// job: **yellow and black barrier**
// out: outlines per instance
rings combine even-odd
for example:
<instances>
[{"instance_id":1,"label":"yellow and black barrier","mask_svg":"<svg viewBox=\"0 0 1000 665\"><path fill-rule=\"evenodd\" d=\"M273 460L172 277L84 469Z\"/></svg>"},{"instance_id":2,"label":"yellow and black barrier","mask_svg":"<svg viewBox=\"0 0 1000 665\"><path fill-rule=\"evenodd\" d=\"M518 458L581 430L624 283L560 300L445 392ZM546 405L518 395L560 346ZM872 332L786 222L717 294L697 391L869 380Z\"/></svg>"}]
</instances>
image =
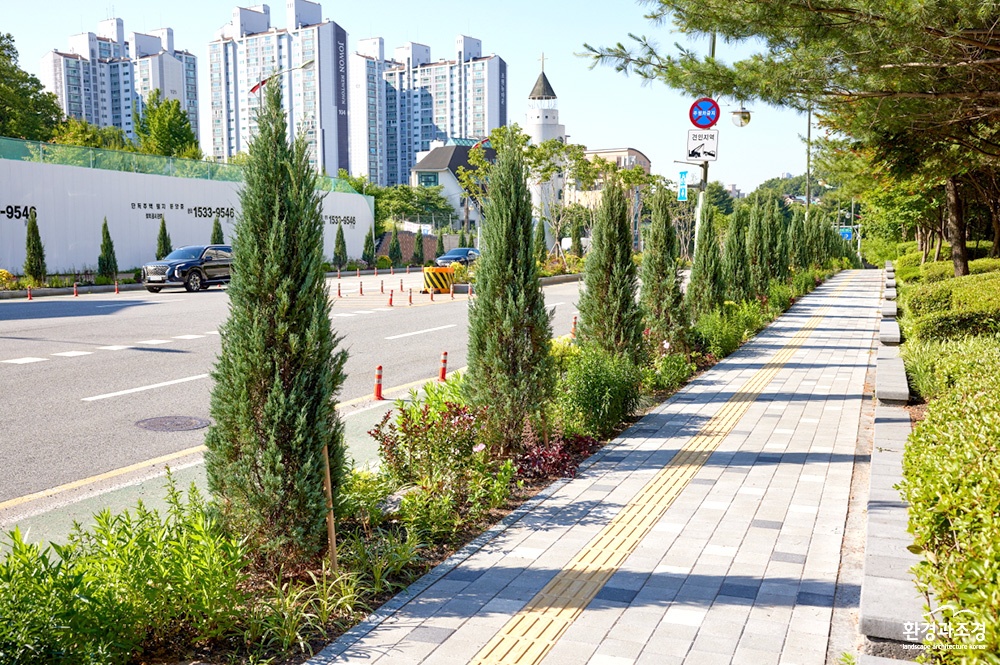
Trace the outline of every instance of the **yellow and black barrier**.
<instances>
[{"instance_id":1,"label":"yellow and black barrier","mask_svg":"<svg viewBox=\"0 0 1000 665\"><path fill-rule=\"evenodd\" d=\"M450 267L425 267L423 270L423 276L424 286L421 292L426 293L434 292L441 293L445 293L450 292L451 287L454 282L454 268Z\"/></svg>"}]
</instances>

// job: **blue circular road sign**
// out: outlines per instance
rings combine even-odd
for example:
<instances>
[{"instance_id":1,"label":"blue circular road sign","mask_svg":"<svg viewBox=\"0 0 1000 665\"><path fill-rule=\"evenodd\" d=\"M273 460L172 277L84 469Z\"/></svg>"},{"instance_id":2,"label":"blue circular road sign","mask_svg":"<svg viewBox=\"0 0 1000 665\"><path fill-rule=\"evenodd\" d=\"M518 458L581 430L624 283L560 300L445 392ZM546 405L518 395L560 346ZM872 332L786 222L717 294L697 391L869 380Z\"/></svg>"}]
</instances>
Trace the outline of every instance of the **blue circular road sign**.
<instances>
[{"instance_id":1,"label":"blue circular road sign","mask_svg":"<svg viewBox=\"0 0 1000 665\"><path fill-rule=\"evenodd\" d=\"M691 107L689 113L689 117L693 125L700 129L708 129L718 122L720 115L720 108L717 102L710 98L701 98L694 102Z\"/></svg>"}]
</instances>

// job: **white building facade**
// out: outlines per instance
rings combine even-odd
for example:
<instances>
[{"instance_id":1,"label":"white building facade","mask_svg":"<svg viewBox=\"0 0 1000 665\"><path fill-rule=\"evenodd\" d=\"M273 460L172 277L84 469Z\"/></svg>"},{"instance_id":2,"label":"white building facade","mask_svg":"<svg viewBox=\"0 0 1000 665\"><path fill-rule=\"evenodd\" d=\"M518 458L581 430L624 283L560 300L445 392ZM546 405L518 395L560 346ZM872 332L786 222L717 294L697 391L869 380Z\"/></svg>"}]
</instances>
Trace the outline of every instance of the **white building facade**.
<instances>
[{"instance_id":1,"label":"white building facade","mask_svg":"<svg viewBox=\"0 0 1000 665\"><path fill-rule=\"evenodd\" d=\"M384 58L384 40L378 37L359 40L356 52L351 55L349 75L350 84L349 105L350 131L350 173L354 176L363 176L373 183L383 187L388 184L387 162L386 103L386 84L384 78L385 71L399 64Z\"/></svg>"},{"instance_id":2,"label":"white building facade","mask_svg":"<svg viewBox=\"0 0 1000 665\"><path fill-rule=\"evenodd\" d=\"M507 123L507 74L505 61L494 54L483 57L481 40L459 35L456 39L453 59L431 62L430 47L410 42L396 49L394 55L395 64L386 68L383 76L386 84L386 154L387 184L407 184L418 152L430 150L431 141L444 141L455 138L483 138L492 130Z\"/></svg>"},{"instance_id":3,"label":"white building facade","mask_svg":"<svg viewBox=\"0 0 1000 665\"><path fill-rule=\"evenodd\" d=\"M287 0L287 29L276 29L271 26L270 7L234 8L231 22L221 29L209 46L212 145L209 151L215 159L225 161L248 149L249 142L256 132L256 112L263 98L263 89L254 87L266 79L268 85L280 85L290 138L303 135L309 148L311 164L321 173L336 176L340 168L349 169L348 92L348 65L347 32L336 23L323 19L320 4L304 0Z\"/></svg>"},{"instance_id":4,"label":"white building facade","mask_svg":"<svg viewBox=\"0 0 1000 665\"><path fill-rule=\"evenodd\" d=\"M99 23L96 32L83 33L70 37L68 51L52 51L43 56L40 79L47 89L55 94L65 114L85 121L99 127L118 127L131 139L135 138L133 112L142 110L142 102L153 88L159 88L164 99L176 99L187 113L196 137L199 123L197 79L197 58L189 52L174 50L173 29L165 28L149 34L129 33L127 39L122 18L112 18Z\"/></svg>"},{"instance_id":5,"label":"white building facade","mask_svg":"<svg viewBox=\"0 0 1000 665\"><path fill-rule=\"evenodd\" d=\"M187 51L175 51L173 30L168 27L148 33L129 33L127 45L133 61L135 90L140 107L154 89L159 89L163 99L179 100L182 109L186 112L195 137L199 136L199 118L197 78L197 57Z\"/></svg>"}]
</instances>

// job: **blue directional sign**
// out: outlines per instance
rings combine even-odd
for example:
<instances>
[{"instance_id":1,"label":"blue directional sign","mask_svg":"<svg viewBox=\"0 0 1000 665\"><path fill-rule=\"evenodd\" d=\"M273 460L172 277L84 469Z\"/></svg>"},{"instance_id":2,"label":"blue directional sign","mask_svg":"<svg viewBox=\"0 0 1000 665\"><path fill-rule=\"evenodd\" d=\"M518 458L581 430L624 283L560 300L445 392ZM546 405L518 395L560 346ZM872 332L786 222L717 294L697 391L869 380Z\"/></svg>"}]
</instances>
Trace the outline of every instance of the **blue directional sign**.
<instances>
[{"instance_id":1,"label":"blue directional sign","mask_svg":"<svg viewBox=\"0 0 1000 665\"><path fill-rule=\"evenodd\" d=\"M703 129L707 129L713 126L720 119L720 108L717 102L708 97L699 99L693 103L689 111L689 118L696 128Z\"/></svg>"},{"instance_id":2,"label":"blue directional sign","mask_svg":"<svg viewBox=\"0 0 1000 665\"><path fill-rule=\"evenodd\" d=\"M688 172L686 171L681 171L679 175L679 186L677 200L680 201L687 201L687 188L686 179Z\"/></svg>"},{"instance_id":3,"label":"blue directional sign","mask_svg":"<svg viewBox=\"0 0 1000 665\"><path fill-rule=\"evenodd\" d=\"M853 229L849 227L840 227L839 230L840 235L843 239L848 241L852 240L853 234Z\"/></svg>"}]
</instances>

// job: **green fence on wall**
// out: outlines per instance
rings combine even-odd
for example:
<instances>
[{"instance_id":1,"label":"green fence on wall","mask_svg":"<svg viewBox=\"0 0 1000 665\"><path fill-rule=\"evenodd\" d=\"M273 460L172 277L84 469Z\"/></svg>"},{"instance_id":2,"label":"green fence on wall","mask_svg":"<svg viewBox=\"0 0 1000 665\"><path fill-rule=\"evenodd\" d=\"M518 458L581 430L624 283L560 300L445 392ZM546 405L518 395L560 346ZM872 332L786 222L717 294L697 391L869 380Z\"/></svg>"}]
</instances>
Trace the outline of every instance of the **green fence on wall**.
<instances>
[{"instance_id":1,"label":"green fence on wall","mask_svg":"<svg viewBox=\"0 0 1000 665\"><path fill-rule=\"evenodd\" d=\"M48 163L106 170L209 180L238 182L243 180L241 167L231 164L159 156L131 152L55 144L0 137L0 159ZM357 192L343 179L320 176L317 184L319 190L349 193Z\"/></svg>"}]
</instances>

